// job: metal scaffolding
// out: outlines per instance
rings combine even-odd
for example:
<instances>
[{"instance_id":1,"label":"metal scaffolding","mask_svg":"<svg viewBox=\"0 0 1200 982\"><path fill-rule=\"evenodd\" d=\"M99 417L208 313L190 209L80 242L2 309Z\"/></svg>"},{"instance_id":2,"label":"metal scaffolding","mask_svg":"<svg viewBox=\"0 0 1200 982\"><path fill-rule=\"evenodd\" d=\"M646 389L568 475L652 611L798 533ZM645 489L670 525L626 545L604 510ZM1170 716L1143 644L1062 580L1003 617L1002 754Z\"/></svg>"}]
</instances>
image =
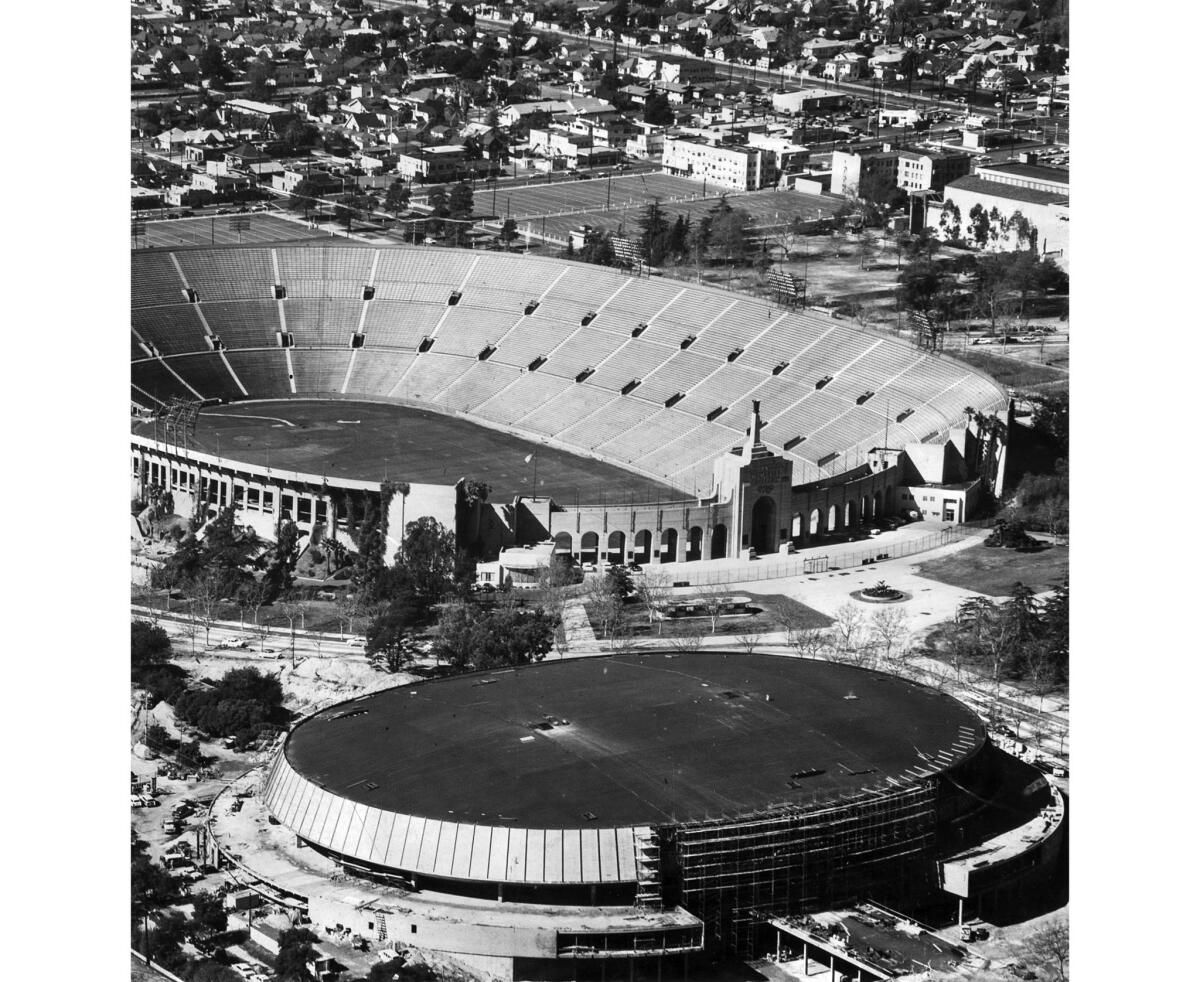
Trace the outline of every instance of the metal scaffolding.
<instances>
[{"instance_id":1,"label":"metal scaffolding","mask_svg":"<svg viewBox=\"0 0 1200 982\"><path fill-rule=\"evenodd\" d=\"M742 956L753 956L754 937L765 917L795 914L870 897L909 867L932 855L937 807L936 783L931 780L907 788L848 797L830 806L808 810L795 808L732 821L715 821L662 829L664 890L668 904L674 899L704 922L710 938L719 947Z\"/></svg>"}]
</instances>

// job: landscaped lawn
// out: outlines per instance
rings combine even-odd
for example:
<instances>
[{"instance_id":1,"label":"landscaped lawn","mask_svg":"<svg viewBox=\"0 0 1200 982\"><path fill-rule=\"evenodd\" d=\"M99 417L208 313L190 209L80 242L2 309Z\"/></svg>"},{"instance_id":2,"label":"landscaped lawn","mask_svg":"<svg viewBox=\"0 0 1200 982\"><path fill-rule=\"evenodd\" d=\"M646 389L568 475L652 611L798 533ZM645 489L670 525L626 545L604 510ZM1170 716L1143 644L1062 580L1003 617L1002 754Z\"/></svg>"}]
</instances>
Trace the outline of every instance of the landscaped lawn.
<instances>
[{"instance_id":1,"label":"landscaped lawn","mask_svg":"<svg viewBox=\"0 0 1200 982\"><path fill-rule=\"evenodd\" d=\"M787 626L784 619L788 616L795 618L795 626L804 629L824 628L834 623L829 617L797 601L782 595L762 595L739 590L733 592L752 597L751 613L746 615L730 615L719 618L715 634L733 639L746 634L766 634L785 630ZM699 632L709 636L712 632L712 622L707 616L668 618L661 622L661 633L658 622L651 628L645 606L635 600L626 605L630 636L634 638L649 637L673 638ZM588 604L584 606L597 637L601 636L600 628Z\"/></svg>"},{"instance_id":2,"label":"landscaped lawn","mask_svg":"<svg viewBox=\"0 0 1200 982\"><path fill-rule=\"evenodd\" d=\"M1020 582L1039 593L1049 590L1060 583L1068 571L1069 551L1066 545L1053 546L1036 553L1023 553L1008 549L986 547L980 544L953 554L920 564L917 571L922 577L991 596L1009 596L1015 583Z\"/></svg>"}]
</instances>

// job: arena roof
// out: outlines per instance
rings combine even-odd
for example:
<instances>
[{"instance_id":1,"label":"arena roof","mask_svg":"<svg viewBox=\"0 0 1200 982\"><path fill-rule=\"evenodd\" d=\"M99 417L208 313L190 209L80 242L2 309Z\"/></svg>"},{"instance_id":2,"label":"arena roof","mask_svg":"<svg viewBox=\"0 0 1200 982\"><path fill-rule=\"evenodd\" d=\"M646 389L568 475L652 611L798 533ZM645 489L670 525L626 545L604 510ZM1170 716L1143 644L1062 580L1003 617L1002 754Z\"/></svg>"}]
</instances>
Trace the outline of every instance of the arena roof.
<instances>
[{"instance_id":1,"label":"arena roof","mask_svg":"<svg viewBox=\"0 0 1200 982\"><path fill-rule=\"evenodd\" d=\"M402 686L328 708L297 725L284 748L287 761L297 773L329 794L381 810L448 822L552 828L609 828L733 817L785 805L820 806L871 788L890 788L960 763L982 747L986 732L975 714L948 696L905 680L843 665L773 656L701 652L682 657L664 653L586 658Z\"/></svg>"}]
</instances>

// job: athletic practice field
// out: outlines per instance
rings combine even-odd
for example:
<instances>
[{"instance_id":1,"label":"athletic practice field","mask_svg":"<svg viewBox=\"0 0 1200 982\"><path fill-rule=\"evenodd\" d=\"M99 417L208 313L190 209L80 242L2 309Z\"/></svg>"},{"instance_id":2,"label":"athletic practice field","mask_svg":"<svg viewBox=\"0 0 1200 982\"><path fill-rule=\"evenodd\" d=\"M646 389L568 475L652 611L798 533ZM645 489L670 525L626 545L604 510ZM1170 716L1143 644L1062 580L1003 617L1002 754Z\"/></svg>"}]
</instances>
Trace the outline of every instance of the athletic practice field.
<instances>
[{"instance_id":1,"label":"athletic practice field","mask_svg":"<svg viewBox=\"0 0 1200 982\"><path fill-rule=\"evenodd\" d=\"M188 245L223 245L329 237L329 232L311 228L302 220L291 220L269 213L248 213L238 215L208 216L158 221L144 220L144 232L130 241L136 248ZM245 225L239 231L234 225Z\"/></svg>"},{"instance_id":2,"label":"athletic practice field","mask_svg":"<svg viewBox=\"0 0 1200 982\"><path fill-rule=\"evenodd\" d=\"M630 473L615 466L547 447L452 417L408 407L347 401L284 400L243 402L203 409L197 423L194 445L202 451L272 468L371 481L390 479L415 483L452 484L464 476L491 484L493 500L511 500L515 494L534 494L534 463L523 458L536 451L537 494L550 495L564 504L605 502L679 500L685 496L666 485ZM133 424L135 434L154 436L154 423Z\"/></svg>"},{"instance_id":3,"label":"athletic practice field","mask_svg":"<svg viewBox=\"0 0 1200 982\"><path fill-rule=\"evenodd\" d=\"M786 190L766 190L746 193L726 193L726 200L732 207L744 209L750 214L752 227L767 229L785 226L798 217L807 220L831 216L836 204L833 200ZM571 230L585 224L612 232L623 228L625 233L636 237L639 233L638 221L648 203L644 200L629 205L586 213L548 214L544 217L523 217L518 220L518 229L538 237L544 232L551 239L565 240ZM698 185L695 199L673 201L661 199L660 206L673 222L678 214L690 215L695 222L718 203L720 195L713 195L711 184L708 197L700 198Z\"/></svg>"}]
</instances>

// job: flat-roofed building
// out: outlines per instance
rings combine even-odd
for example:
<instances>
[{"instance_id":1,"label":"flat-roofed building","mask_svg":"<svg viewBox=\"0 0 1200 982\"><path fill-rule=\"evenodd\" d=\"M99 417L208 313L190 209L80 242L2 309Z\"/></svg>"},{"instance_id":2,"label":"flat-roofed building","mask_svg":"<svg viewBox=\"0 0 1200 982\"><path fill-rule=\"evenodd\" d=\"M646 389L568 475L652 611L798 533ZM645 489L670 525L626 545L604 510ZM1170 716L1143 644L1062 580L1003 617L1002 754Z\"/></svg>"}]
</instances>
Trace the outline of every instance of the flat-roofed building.
<instances>
[{"instance_id":1,"label":"flat-roofed building","mask_svg":"<svg viewBox=\"0 0 1200 982\"><path fill-rule=\"evenodd\" d=\"M772 150L725 144L709 144L697 139L677 138L666 138L664 142L663 167L666 172L698 179L710 180L736 190L754 190L773 184L776 175L775 156Z\"/></svg>"}]
</instances>

